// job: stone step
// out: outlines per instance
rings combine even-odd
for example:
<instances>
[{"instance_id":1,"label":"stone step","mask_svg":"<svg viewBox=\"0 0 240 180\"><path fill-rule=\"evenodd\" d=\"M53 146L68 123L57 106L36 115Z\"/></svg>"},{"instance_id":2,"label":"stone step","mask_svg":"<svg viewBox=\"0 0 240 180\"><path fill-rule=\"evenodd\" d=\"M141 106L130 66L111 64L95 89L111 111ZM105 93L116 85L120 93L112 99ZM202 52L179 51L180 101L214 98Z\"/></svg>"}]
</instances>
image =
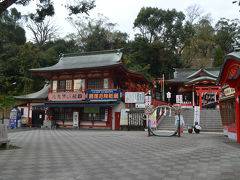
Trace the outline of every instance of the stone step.
<instances>
[{"instance_id":1,"label":"stone step","mask_svg":"<svg viewBox=\"0 0 240 180\"><path fill-rule=\"evenodd\" d=\"M209 132L221 132L223 131L222 126L221 118L219 109L215 109L217 110L202 110L200 116L200 126L202 127L202 131ZM168 117L167 115L163 121L159 123L158 128L158 129L163 130L175 130L175 121L174 117ZM183 115L185 123L185 125L184 129L187 129L188 124L189 125L193 125L194 117L194 110L192 109L183 109L182 115Z\"/></svg>"}]
</instances>

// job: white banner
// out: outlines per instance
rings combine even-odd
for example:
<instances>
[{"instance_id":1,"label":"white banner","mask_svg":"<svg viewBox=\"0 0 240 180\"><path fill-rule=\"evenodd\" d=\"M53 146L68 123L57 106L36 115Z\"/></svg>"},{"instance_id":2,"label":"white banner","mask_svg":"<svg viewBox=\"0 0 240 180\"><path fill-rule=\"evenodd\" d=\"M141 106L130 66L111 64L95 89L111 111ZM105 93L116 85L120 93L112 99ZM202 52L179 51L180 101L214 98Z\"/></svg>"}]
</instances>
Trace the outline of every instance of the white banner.
<instances>
[{"instance_id":1,"label":"white banner","mask_svg":"<svg viewBox=\"0 0 240 180\"><path fill-rule=\"evenodd\" d=\"M121 109L120 120L120 125L128 125L128 115L127 111L129 111L129 109Z\"/></svg>"},{"instance_id":2,"label":"white banner","mask_svg":"<svg viewBox=\"0 0 240 180\"><path fill-rule=\"evenodd\" d=\"M78 127L79 125L79 119L78 121L79 117L79 112L73 112L73 127Z\"/></svg>"},{"instance_id":3,"label":"white banner","mask_svg":"<svg viewBox=\"0 0 240 180\"><path fill-rule=\"evenodd\" d=\"M144 101L145 93L143 92L126 92L125 95L125 103L144 103Z\"/></svg>"},{"instance_id":4,"label":"white banner","mask_svg":"<svg viewBox=\"0 0 240 180\"><path fill-rule=\"evenodd\" d=\"M196 121L197 123L198 121L198 125L200 125L200 106L195 106L194 109L194 126Z\"/></svg>"}]
</instances>

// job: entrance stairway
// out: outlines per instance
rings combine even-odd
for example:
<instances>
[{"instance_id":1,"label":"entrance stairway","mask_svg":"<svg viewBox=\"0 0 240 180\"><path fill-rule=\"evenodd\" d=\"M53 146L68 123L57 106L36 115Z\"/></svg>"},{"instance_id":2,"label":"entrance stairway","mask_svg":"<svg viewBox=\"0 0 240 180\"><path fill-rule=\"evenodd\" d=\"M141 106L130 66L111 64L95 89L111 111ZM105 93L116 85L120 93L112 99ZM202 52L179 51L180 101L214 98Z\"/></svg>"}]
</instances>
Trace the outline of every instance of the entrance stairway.
<instances>
[{"instance_id":1,"label":"entrance stairway","mask_svg":"<svg viewBox=\"0 0 240 180\"><path fill-rule=\"evenodd\" d=\"M220 111L219 109L202 109L200 115L200 125L202 128L202 130L200 131L207 132L223 132L222 124L221 120ZM175 123L175 121L173 113L171 117L168 116L168 115L162 119L163 120L159 122L157 129L162 130L169 130L174 131L175 129L174 121ZM194 109L183 109L182 114L184 118L185 123L184 130L187 131L187 126L189 125L193 125L194 117Z\"/></svg>"}]
</instances>

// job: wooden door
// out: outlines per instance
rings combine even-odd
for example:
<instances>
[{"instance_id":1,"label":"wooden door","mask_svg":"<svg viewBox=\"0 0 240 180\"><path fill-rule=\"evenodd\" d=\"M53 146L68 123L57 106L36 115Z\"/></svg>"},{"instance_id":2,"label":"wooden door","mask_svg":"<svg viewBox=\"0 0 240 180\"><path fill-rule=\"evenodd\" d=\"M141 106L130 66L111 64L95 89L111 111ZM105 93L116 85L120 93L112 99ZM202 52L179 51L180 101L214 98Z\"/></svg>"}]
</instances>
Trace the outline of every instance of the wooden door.
<instances>
[{"instance_id":1,"label":"wooden door","mask_svg":"<svg viewBox=\"0 0 240 180\"><path fill-rule=\"evenodd\" d=\"M120 128L120 112L115 112L115 130L119 130Z\"/></svg>"}]
</instances>

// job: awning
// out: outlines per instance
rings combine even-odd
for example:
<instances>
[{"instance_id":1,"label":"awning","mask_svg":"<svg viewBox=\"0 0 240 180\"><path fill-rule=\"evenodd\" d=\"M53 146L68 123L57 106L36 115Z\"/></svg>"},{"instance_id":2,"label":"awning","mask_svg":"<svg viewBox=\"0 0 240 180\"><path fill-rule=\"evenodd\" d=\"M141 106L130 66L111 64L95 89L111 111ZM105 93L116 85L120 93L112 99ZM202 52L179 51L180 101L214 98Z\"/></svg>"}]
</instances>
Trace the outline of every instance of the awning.
<instances>
[{"instance_id":1,"label":"awning","mask_svg":"<svg viewBox=\"0 0 240 180\"><path fill-rule=\"evenodd\" d=\"M38 108L45 107L111 107L115 105L116 104L95 104L97 103L91 104L73 104L69 103L71 104L63 103L49 103L51 104L38 105L34 106Z\"/></svg>"}]
</instances>

